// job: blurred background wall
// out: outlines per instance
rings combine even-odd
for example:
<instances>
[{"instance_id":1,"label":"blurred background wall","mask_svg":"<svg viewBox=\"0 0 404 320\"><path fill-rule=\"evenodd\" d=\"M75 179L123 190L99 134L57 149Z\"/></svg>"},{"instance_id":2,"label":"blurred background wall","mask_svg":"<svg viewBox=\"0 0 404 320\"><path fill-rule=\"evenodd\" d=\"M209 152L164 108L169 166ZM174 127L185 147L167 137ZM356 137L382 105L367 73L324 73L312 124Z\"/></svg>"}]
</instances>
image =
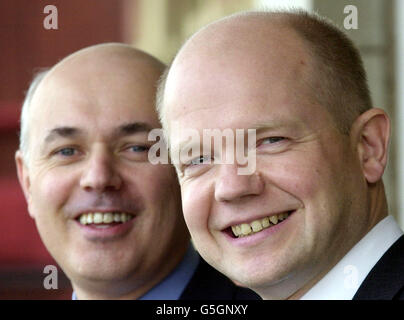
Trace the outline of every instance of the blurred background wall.
<instances>
[{"instance_id":1,"label":"blurred background wall","mask_svg":"<svg viewBox=\"0 0 404 320\"><path fill-rule=\"evenodd\" d=\"M404 199L402 191L404 187L404 127L399 125L404 123L404 2L400 0L228 0L85 0L1 0L0 6L0 143L2 154L0 158L0 200L2 207L0 230L0 299L69 299L71 294L70 284L59 268L59 290L47 290L43 288L44 268L47 264L56 264L41 243L33 221L27 213L25 201L17 181L13 155L18 147L19 116L22 100L35 70L53 65L68 54L90 45L105 42L124 42L135 46L169 63L182 43L199 28L216 19L243 10L256 10L277 8L299 7L325 15L344 29L344 20L351 11L344 13L346 6L355 5L358 15L358 29L344 30L358 46L363 57L375 106L383 108L389 113L393 123L393 131L389 162L384 178L387 191L390 211L404 229ZM58 30L45 30L43 22L47 15L44 11L45 6L50 4L56 6L58 13Z\"/></svg>"}]
</instances>

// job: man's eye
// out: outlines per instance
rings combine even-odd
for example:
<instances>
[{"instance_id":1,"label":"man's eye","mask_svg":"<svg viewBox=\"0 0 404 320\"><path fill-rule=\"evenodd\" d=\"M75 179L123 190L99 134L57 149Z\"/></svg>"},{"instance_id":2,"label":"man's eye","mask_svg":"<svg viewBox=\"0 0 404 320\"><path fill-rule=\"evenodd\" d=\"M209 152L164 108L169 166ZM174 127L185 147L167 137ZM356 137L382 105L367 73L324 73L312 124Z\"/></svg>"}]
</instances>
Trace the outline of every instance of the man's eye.
<instances>
[{"instance_id":1,"label":"man's eye","mask_svg":"<svg viewBox=\"0 0 404 320\"><path fill-rule=\"evenodd\" d=\"M284 137L270 137L263 139L261 143L262 144L273 144L281 141L285 139Z\"/></svg>"},{"instance_id":2,"label":"man's eye","mask_svg":"<svg viewBox=\"0 0 404 320\"><path fill-rule=\"evenodd\" d=\"M63 148L57 151L56 154L63 155L61 156L67 157L75 155L77 151L76 150L75 148L69 147L65 147L67 148Z\"/></svg>"},{"instance_id":3,"label":"man's eye","mask_svg":"<svg viewBox=\"0 0 404 320\"><path fill-rule=\"evenodd\" d=\"M139 145L135 145L130 147L129 146L129 150L135 152L145 152L149 150L150 148L147 146Z\"/></svg>"},{"instance_id":4,"label":"man's eye","mask_svg":"<svg viewBox=\"0 0 404 320\"><path fill-rule=\"evenodd\" d=\"M209 156L202 156L198 157L194 159L192 159L189 163L189 165L197 165L210 163L211 159Z\"/></svg>"}]
</instances>

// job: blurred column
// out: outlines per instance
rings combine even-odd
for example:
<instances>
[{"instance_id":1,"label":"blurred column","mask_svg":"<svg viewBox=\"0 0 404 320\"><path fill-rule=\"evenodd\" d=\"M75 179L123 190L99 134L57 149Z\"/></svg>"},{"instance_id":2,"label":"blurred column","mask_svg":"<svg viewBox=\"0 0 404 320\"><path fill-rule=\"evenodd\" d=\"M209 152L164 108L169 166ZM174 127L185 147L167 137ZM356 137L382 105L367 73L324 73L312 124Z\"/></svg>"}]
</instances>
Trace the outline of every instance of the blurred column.
<instances>
[{"instance_id":1,"label":"blurred column","mask_svg":"<svg viewBox=\"0 0 404 320\"><path fill-rule=\"evenodd\" d=\"M398 201L398 215L401 226L404 230L404 1L400 0L396 0L394 8L395 16L394 18L395 26L394 25L396 49L395 53L396 87L396 102L397 110L396 125L395 127L398 135L397 140L398 151L397 156L398 188L397 187Z\"/></svg>"},{"instance_id":2,"label":"blurred column","mask_svg":"<svg viewBox=\"0 0 404 320\"><path fill-rule=\"evenodd\" d=\"M394 95L395 87L394 43L393 32L393 1L389 0L384 1L374 0L343 0L335 1L313 0L313 9L334 21L356 44L360 51L368 77L368 81L373 101L374 106L384 109L389 115L392 120L392 140L390 146L389 162L383 178L386 190L389 206L389 213L396 217L398 221L400 220L398 203L399 199L397 188L398 182L397 140L399 127L396 118L397 112ZM349 5L353 5L357 8L358 16L358 28L348 30L344 29L344 20L349 13L344 13L344 8Z\"/></svg>"},{"instance_id":3,"label":"blurred column","mask_svg":"<svg viewBox=\"0 0 404 320\"><path fill-rule=\"evenodd\" d=\"M201 27L213 21L238 11L253 9L254 0L240 0L236 1L222 0L138 0L136 7L132 14L133 20L136 25L136 34L134 34L132 44L138 48L143 50L155 56L164 62L169 63L185 40Z\"/></svg>"}]
</instances>

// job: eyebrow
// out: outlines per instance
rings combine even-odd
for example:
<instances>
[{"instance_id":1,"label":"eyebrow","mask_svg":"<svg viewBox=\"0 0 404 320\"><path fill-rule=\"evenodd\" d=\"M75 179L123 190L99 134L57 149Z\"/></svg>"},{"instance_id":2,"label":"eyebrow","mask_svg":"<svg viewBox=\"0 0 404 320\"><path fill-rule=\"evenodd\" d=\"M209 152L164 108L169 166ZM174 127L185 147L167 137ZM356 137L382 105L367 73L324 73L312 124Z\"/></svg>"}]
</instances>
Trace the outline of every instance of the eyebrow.
<instances>
[{"instance_id":1,"label":"eyebrow","mask_svg":"<svg viewBox=\"0 0 404 320\"><path fill-rule=\"evenodd\" d=\"M58 137L65 137L65 138L78 136L83 134L82 130L79 129L74 127L70 127L64 126L65 127L60 127L54 128L50 131L44 139L45 143L49 143L56 139Z\"/></svg>"},{"instance_id":2,"label":"eyebrow","mask_svg":"<svg viewBox=\"0 0 404 320\"><path fill-rule=\"evenodd\" d=\"M118 137L132 135L138 133L145 132L147 133L153 129L155 128L153 127L147 123L143 122L132 122L130 123L124 124L118 127L115 131L114 135Z\"/></svg>"}]
</instances>

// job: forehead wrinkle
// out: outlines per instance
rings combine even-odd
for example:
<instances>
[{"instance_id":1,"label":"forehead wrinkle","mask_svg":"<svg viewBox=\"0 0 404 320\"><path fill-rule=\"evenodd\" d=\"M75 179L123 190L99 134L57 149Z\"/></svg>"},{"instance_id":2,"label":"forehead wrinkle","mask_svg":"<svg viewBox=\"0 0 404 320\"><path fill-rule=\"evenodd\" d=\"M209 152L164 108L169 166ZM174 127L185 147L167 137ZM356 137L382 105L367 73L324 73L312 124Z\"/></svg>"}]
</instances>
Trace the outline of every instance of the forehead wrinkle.
<instances>
[{"instance_id":1,"label":"forehead wrinkle","mask_svg":"<svg viewBox=\"0 0 404 320\"><path fill-rule=\"evenodd\" d=\"M290 127L298 129L302 129L306 126L302 120L294 119L282 119L278 120L274 119L276 120L271 120L258 123L250 128L248 129L253 129L258 131L273 130L274 130L285 127Z\"/></svg>"}]
</instances>

